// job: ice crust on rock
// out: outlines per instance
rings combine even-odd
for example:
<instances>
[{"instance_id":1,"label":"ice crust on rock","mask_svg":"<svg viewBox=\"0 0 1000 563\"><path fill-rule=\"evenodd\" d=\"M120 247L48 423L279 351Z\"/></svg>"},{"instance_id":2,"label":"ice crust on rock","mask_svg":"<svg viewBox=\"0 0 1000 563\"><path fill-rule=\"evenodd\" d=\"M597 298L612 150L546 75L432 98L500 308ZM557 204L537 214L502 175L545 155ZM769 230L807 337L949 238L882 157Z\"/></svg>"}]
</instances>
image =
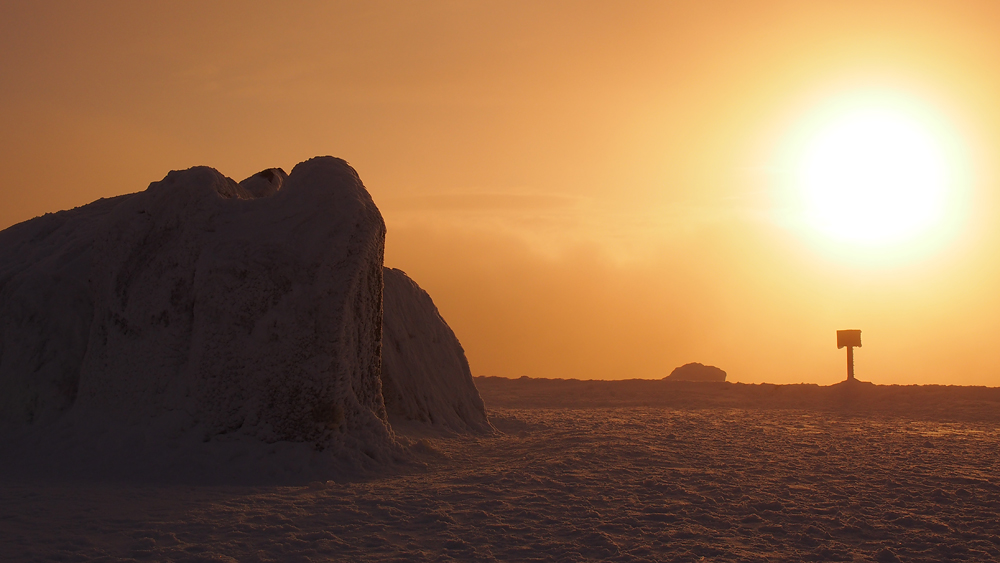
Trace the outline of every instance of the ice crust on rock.
<instances>
[{"instance_id":1,"label":"ice crust on rock","mask_svg":"<svg viewBox=\"0 0 1000 563\"><path fill-rule=\"evenodd\" d=\"M130 195L96 201L83 207L42 216L13 226L0 232L0 428L51 420L68 409L75 401L79 384L79 369L86 354L94 304L89 282L94 241L100 232L105 218Z\"/></svg>"},{"instance_id":2,"label":"ice crust on rock","mask_svg":"<svg viewBox=\"0 0 1000 563\"><path fill-rule=\"evenodd\" d=\"M280 168L268 168L244 180L239 183L240 187L247 191L255 198L267 197L276 193L280 190L284 182L287 181L288 175Z\"/></svg>"},{"instance_id":3,"label":"ice crust on rock","mask_svg":"<svg viewBox=\"0 0 1000 563\"><path fill-rule=\"evenodd\" d=\"M80 369L79 408L113 414L130 424L153 413L178 410L188 414L211 436L237 431L270 442L281 440L315 443L319 448L341 440L345 433L369 433L372 443L389 442L378 382L381 321L381 274L385 229L382 218L356 173L340 159L318 158L297 165L280 191L260 199L211 168L196 168L172 174L125 201L108 216L103 234L95 240L91 284L95 298L88 350Z\"/></svg>"},{"instance_id":4,"label":"ice crust on rock","mask_svg":"<svg viewBox=\"0 0 1000 563\"><path fill-rule=\"evenodd\" d=\"M401 270L385 268L383 273L384 285L384 308L382 354L382 391L387 412L394 427L417 423L436 428L463 431L489 431L491 427L487 419L484 404L476 387L463 348L452 330L440 315L430 296Z\"/></svg>"},{"instance_id":5,"label":"ice crust on rock","mask_svg":"<svg viewBox=\"0 0 1000 563\"><path fill-rule=\"evenodd\" d=\"M10 431L52 423L79 438L88 432L126 432L145 445L165 440L177 443L197 434L198 441L292 442L375 463L391 459L399 449L387 420L381 390L382 266L385 231L383 219L356 172L343 159L320 157L298 164L286 178L281 170L266 170L238 184L207 166L172 172L144 191L37 218L0 232L0 426Z\"/></svg>"}]
</instances>

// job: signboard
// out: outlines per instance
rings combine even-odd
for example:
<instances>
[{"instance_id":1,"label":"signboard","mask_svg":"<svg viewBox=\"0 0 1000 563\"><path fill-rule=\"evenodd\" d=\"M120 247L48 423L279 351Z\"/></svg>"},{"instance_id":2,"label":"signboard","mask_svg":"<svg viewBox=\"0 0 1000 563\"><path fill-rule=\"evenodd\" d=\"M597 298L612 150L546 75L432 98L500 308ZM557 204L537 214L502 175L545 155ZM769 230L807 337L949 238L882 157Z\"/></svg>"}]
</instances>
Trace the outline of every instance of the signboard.
<instances>
[{"instance_id":1,"label":"signboard","mask_svg":"<svg viewBox=\"0 0 1000 563\"><path fill-rule=\"evenodd\" d=\"M861 330L837 330L837 345L838 349L846 347L861 347Z\"/></svg>"}]
</instances>

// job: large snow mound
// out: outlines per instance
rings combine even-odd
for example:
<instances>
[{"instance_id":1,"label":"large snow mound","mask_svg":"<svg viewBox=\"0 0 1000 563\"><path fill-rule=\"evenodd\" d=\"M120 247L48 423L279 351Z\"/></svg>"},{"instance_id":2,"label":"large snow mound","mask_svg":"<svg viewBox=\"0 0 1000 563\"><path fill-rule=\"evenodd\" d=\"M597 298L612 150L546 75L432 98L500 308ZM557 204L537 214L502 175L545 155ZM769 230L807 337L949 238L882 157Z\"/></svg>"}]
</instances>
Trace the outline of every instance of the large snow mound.
<instances>
[{"instance_id":1,"label":"large snow mound","mask_svg":"<svg viewBox=\"0 0 1000 563\"><path fill-rule=\"evenodd\" d=\"M384 285L384 306L382 360L382 391L389 418L394 427L417 423L436 428L463 431L487 431L491 429L480 394L476 388L465 353L458 339L439 313L430 296L401 270L385 268L383 273Z\"/></svg>"},{"instance_id":2,"label":"large snow mound","mask_svg":"<svg viewBox=\"0 0 1000 563\"><path fill-rule=\"evenodd\" d=\"M399 449L387 420L381 389L382 267L385 230L383 219L356 172L343 160L321 156L297 165L289 175L269 169L238 184L207 166L172 172L144 191L37 218L0 232L0 423L9 435L27 427L56 426L77 436L128 431L138 444L179 443L196 434L199 442L301 443L316 451L377 462L391 459Z\"/></svg>"}]
</instances>

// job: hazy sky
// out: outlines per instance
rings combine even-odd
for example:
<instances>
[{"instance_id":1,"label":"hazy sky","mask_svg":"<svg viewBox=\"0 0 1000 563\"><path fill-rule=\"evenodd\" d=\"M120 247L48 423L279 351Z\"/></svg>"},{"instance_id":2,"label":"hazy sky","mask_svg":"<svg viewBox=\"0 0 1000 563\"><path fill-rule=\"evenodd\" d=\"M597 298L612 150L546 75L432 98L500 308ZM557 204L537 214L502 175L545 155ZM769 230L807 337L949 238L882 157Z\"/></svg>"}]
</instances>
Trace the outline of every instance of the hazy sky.
<instances>
[{"instance_id":1,"label":"hazy sky","mask_svg":"<svg viewBox=\"0 0 1000 563\"><path fill-rule=\"evenodd\" d=\"M735 381L832 383L844 377L845 353L834 346L836 329L860 328L865 346L856 352L857 377L877 383L1000 384L1000 210L995 157L1000 150L1000 2L707 2L691 2L131 2L0 2L0 227L104 197L141 190L171 170L209 164L237 181L265 167L285 167L322 153L340 156L356 167L387 221L386 265L402 268L429 292L463 344L476 375L601 378L660 378L685 362L717 364ZM844 245L817 233L800 214L787 162L811 122L839 100L876 98L917 109L948 148L953 170L947 228L895 247Z\"/></svg>"}]
</instances>

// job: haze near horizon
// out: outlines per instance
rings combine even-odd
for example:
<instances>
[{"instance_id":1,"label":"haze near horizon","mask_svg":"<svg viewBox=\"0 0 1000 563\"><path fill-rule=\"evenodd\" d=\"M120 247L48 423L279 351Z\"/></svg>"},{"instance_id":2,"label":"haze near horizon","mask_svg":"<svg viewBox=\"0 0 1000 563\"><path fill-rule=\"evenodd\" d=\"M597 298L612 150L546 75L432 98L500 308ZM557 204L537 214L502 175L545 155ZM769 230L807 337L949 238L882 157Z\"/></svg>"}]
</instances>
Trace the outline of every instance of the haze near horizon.
<instances>
[{"instance_id":1,"label":"haze near horizon","mask_svg":"<svg viewBox=\"0 0 1000 563\"><path fill-rule=\"evenodd\" d=\"M274 165L286 168L317 153L343 157L357 169L387 222L386 265L404 270L427 290L462 342L475 375L598 378L661 378L688 361L716 365L740 382L831 383L844 379L843 351L836 350L836 329L861 328L865 344L855 355L857 378L878 383L1000 385L1000 358L992 351L1000 336L1000 234L995 223L997 180L993 157L1000 147L998 7L991 3L733 3L695 2L632 4L626 9L590 3L295 4L179 3L169 7L99 2L46 4L4 3L0 8L4 87L0 92L0 161L6 171L0 229L41 214L143 189L171 170L206 164L237 180Z\"/></svg>"}]
</instances>

